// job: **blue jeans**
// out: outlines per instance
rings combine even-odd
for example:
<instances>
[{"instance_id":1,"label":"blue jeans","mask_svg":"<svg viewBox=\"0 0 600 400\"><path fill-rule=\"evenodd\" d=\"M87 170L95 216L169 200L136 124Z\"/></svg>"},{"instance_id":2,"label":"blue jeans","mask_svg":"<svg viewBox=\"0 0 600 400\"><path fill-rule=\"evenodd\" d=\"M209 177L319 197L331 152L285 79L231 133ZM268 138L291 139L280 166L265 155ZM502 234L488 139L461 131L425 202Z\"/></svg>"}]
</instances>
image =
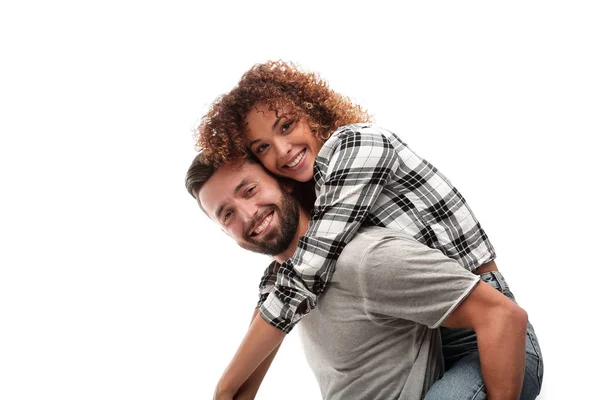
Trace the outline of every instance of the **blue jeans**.
<instances>
[{"instance_id":1,"label":"blue jeans","mask_svg":"<svg viewBox=\"0 0 600 400\"><path fill-rule=\"evenodd\" d=\"M467 329L455 329L441 328L442 344L445 372L442 378L434 383L425 396L425 400L481 400L487 397L481 372L475 332ZM521 393L521 400L535 399L541 390L543 374L543 361L539 344L532 325L528 323L526 342L526 359L524 383ZM515 299L502 275L496 271L481 274L481 279L514 301Z\"/></svg>"}]
</instances>

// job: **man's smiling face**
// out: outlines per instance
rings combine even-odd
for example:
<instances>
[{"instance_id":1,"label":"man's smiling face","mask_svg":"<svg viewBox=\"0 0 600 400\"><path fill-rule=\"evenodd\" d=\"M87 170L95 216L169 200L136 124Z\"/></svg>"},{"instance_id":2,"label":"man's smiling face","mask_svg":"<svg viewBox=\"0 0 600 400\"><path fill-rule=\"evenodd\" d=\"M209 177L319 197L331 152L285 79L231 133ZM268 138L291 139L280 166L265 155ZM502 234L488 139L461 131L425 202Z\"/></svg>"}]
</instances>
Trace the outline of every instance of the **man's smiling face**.
<instances>
[{"instance_id":1,"label":"man's smiling face","mask_svg":"<svg viewBox=\"0 0 600 400\"><path fill-rule=\"evenodd\" d=\"M298 204L291 194L284 190L277 180L266 172L259 163L246 162L226 165L218 169L198 191L197 197L202 208L210 218L221 226L223 230L245 249L274 256L286 250L294 238L298 227L299 211Z\"/></svg>"}]
</instances>

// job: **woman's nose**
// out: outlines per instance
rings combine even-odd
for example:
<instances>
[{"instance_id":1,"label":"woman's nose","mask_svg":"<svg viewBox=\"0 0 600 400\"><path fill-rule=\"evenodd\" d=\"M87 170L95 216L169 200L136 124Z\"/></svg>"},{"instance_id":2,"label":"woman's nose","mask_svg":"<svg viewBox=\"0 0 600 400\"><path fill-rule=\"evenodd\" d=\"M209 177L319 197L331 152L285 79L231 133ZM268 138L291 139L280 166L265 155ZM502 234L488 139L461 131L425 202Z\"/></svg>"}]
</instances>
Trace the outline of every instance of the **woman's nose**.
<instances>
[{"instance_id":1,"label":"woman's nose","mask_svg":"<svg viewBox=\"0 0 600 400\"><path fill-rule=\"evenodd\" d=\"M291 151L291 144L286 140L282 138L280 139L275 141L274 144L277 156L281 159L287 157Z\"/></svg>"}]
</instances>

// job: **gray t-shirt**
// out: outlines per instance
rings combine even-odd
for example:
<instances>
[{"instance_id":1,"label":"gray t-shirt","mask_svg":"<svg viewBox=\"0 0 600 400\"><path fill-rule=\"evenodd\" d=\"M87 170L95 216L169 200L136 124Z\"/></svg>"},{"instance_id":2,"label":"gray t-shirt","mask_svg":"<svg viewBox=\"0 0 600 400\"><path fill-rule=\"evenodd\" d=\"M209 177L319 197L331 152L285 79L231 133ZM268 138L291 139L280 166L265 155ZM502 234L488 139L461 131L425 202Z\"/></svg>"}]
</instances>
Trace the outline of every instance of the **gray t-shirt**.
<instances>
[{"instance_id":1,"label":"gray t-shirt","mask_svg":"<svg viewBox=\"0 0 600 400\"><path fill-rule=\"evenodd\" d=\"M467 271L454 260L447 257L438 250L427 247L406 234L385 228L370 227L361 229L340 255L333 278L314 309L299 324L299 331L307 359L318 381L323 398L328 400L343 399L420 399L443 371L440 337L437 328L471 291L479 281L479 277Z\"/></svg>"}]
</instances>

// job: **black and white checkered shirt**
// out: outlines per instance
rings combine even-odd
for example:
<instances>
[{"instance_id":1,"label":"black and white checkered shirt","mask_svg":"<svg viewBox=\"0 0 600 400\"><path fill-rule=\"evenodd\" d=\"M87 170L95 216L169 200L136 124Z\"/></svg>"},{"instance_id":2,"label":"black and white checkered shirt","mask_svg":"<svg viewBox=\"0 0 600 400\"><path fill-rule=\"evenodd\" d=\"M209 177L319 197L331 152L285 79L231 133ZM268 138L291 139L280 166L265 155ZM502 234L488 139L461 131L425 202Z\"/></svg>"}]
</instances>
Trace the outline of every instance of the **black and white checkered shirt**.
<instances>
[{"instance_id":1,"label":"black and white checkered shirt","mask_svg":"<svg viewBox=\"0 0 600 400\"><path fill-rule=\"evenodd\" d=\"M272 263L265 272L260 285L260 313L270 324L287 333L307 313L315 307L317 298L331 279L337 259L345 246L353 237L361 225L382 226L406 232L428 246L438 249L470 271L495 258L495 250L463 197L435 167L414 153L394 133L373 125L355 124L341 127L327 140L316 158L314 179L316 195L314 213L305 236L301 237L293 257L282 264Z\"/></svg>"}]
</instances>

